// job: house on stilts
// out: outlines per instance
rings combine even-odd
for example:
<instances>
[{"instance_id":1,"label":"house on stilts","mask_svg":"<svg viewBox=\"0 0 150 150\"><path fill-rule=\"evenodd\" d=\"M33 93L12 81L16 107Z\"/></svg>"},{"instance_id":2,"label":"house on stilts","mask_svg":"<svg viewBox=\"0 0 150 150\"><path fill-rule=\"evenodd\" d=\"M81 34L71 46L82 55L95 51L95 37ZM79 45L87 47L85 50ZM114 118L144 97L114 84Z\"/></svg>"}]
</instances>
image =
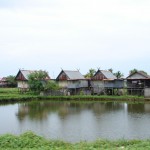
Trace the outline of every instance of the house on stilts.
<instances>
[{"instance_id":1,"label":"house on stilts","mask_svg":"<svg viewBox=\"0 0 150 150\"><path fill-rule=\"evenodd\" d=\"M127 86L127 91L129 95L144 95L144 89L146 88L150 88L150 76L144 72L142 71L137 71L131 74L126 78Z\"/></svg>"},{"instance_id":2,"label":"house on stilts","mask_svg":"<svg viewBox=\"0 0 150 150\"><path fill-rule=\"evenodd\" d=\"M111 72L107 70L98 70L95 74L91 79L91 88L92 94L95 94L93 95L98 94L98 95L105 94L109 95L120 94L118 93L119 89L123 89L124 87L124 79L117 79L115 75ZM115 91L116 89L117 93Z\"/></svg>"},{"instance_id":3,"label":"house on stilts","mask_svg":"<svg viewBox=\"0 0 150 150\"><path fill-rule=\"evenodd\" d=\"M31 73L40 72L36 70L19 70L15 78L15 79L17 82L17 86L20 92L21 91L22 92L30 90L29 89L28 78ZM51 78L50 79L49 75L46 77L47 78L43 80L50 80Z\"/></svg>"},{"instance_id":4,"label":"house on stilts","mask_svg":"<svg viewBox=\"0 0 150 150\"><path fill-rule=\"evenodd\" d=\"M80 93L86 94L84 95L90 94L89 85L89 81L86 79L84 77L79 71L63 70L62 70L58 76L57 75L56 81L59 85L59 86L65 95L73 95L82 94Z\"/></svg>"}]
</instances>

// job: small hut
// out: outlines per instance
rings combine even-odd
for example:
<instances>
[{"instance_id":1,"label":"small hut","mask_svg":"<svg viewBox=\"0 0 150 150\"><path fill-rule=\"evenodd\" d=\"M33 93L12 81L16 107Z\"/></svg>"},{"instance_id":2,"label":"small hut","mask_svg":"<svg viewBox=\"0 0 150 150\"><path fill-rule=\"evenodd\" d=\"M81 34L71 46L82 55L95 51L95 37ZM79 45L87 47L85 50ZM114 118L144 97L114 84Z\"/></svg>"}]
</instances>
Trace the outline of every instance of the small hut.
<instances>
[{"instance_id":1,"label":"small hut","mask_svg":"<svg viewBox=\"0 0 150 150\"><path fill-rule=\"evenodd\" d=\"M144 95L144 89L146 88L150 88L150 76L145 73L141 71L137 71L131 74L126 78L127 82L127 90L129 95Z\"/></svg>"}]
</instances>

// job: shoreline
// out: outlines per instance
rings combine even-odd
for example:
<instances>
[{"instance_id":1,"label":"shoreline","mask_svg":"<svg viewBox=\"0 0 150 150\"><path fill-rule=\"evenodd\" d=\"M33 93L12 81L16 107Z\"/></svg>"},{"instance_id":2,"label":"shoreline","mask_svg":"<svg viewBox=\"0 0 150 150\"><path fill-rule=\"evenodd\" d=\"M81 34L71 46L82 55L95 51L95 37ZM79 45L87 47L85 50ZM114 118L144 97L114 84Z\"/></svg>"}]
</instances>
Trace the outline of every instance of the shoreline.
<instances>
[{"instance_id":1,"label":"shoreline","mask_svg":"<svg viewBox=\"0 0 150 150\"><path fill-rule=\"evenodd\" d=\"M6 103L10 103L25 102L39 100L47 100L64 101L78 101L76 102L85 101L96 101L117 102L150 102L150 98L144 98L144 96L138 96L124 95L120 96L110 95L86 95L62 96L42 96L32 93L33 92L19 93L19 92L17 88L0 88L0 103L4 104Z\"/></svg>"},{"instance_id":2,"label":"shoreline","mask_svg":"<svg viewBox=\"0 0 150 150\"><path fill-rule=\"evenodd\" d=\"M0 145L1 149L9 149L13 150L20 149L33 149L31 150L38 149L57 149L62 150L67 149L72 150L76 149L81 150L88 150L95 149L93 150L104 149L110 149L114 150L119 149L143 149L150 149L150 139L135 139L129 140L123 139L115 140L99 139L92 141L81 141L76 143L66 142L58 139L58 140L49 139L45 138L42 136L37 135L34 133L30 131L28 131L24 133L19 135L7 134L0 135Z\"/></svg>"},{"instance_id":3,"label":"shoreline","mask_svg":"<svg viewBox=\"0 0 150 150\"><path fill-rule=\"evenodd\" d=\"M128 96L79 96L81 95L75 96L42 96L28 95L30 96L26 95L21 95L23 96L10 96L6 97L8 96L1 97L0 95L0 103L10 103L25 102L39 100L48 100L65 101L78 101L76 102L83 101L101 101L99 102L103 101L116 102L150 102L150 99L149 99L142 97L136 97L132 96L134 97Z\"/></svg>"}]
</instances>

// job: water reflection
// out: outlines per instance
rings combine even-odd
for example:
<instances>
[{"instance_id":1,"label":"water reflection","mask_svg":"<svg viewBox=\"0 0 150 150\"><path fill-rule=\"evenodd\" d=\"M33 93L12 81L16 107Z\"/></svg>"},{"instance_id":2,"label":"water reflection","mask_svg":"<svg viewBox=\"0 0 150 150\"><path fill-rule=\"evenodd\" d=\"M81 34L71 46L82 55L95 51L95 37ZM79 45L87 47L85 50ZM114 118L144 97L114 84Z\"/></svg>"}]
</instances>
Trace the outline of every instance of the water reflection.
<instances>
[{"instance_id":1,"label":"water reflection","mask_svg":"<svg viewBox=\"0 0 150 150\"><path fill-rule=\"evenodd\" d=\"M150 104L148 103L133 104L112 102L80 102L42 101L31 101L33 102L21 103L10 105L0 106L0 116L1 120L0 129L0 134L8 133L19 134L24 132L30 130L38 134L47 137L45 138L59 139L66 140L64 141L78 142L82 140L86 140L90 141L95 140L98 138L115 139L126 138L124 139L143 138L150 138L150 130L149 126L150 122Z\"/></svg>"},{"instance_id":2,"label":"water reflection","mask_svg":"<svg viewBox=\"0 0 150 150\"><path fill-rule=\"evenodd\" d=\"M48 116L50 113L57 112L60 118L64 118L72 114L79 114L82 112L80 111L88 110L93 112L94 114L99 115L113 111L117 111L123 109L124 109L124 104L120 103L112 102L102 103L96 102L90 103L68 102L46 102L48 101L41 102L37 101L35 102L19 104L18 105L18 111L16 114L19 120L20 121L24 120L27 116L28 117L33 120L41 120L41 121L48 118Z\"/></svg>"},{"instance_id":3,"label":"water reflection","mask_svg":"<svg viewBox=\"0 0 150 150\"><path fill-rule=\"evenodd\" d=\"M143 103L139 103L137 104L128 104L128 112L131 113L143 113L148 110L145 110L145 104Z\"/></svg>"}]
</instances>

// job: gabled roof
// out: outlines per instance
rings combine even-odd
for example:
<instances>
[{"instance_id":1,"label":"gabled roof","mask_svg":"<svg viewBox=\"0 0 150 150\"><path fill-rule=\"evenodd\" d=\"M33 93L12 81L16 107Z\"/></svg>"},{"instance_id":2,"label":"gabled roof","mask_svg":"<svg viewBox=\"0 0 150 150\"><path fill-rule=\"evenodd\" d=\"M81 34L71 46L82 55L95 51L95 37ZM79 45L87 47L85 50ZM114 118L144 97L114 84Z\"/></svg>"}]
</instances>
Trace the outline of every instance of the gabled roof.
<instances>
[{"instance_id":1,"label":"gabled roof","mask_svg":"<svg viewBox=\"0 0 150 150\"><path fill-rule=\"evenodd\" d=\"M130 78L136 74L142 75L141 76L141 78L139 76L139 79L141 79L145 78L146 80L148 78L149 80L150 76L145 73L141 71L137 71L129 75L126 79ZM132 79L133 79L133 78L132 77ZM136 79L137 79L137 78L136 77Z\"/></svg>"},{"instance_id":2,"label":"gabled roof","mask_svg":"<svg viewBox=\"0 0 150 150\"><path fill-rule=\"evenodd\" d=\"M101 70L101 71L106 78L109 79L117 79L115 75L109 71L105 70Z\"/></svg>"},{"instance_id":3,"label":"gabled roof","mask_svg":"<svg viewBox=\"0 0 150 150\"><path fill-rule=\"evenodd\" d=\"M36 72L37 71L29 70L20 70L26 80L28 80L28 76L32 73Z\"/></svg>"},{"instance_id":4,"label":"gabled roof","mask_svg":"<svg viewBox=\"0 0 150 150\"><path fill-rule=\"evenodd\" d=\"M62 70L56 79L57 81L62 73L66 73L65 74L68 78L68 80L74 80L85 79L83 75L78 71L64 70Z\"/></svg>"},{"instance_id":5,"label":"gabled roof","mask_svg":"<svg viewBox=\"0 0 150 150\"><path fill-rule=\"evenodd\" d=\"M32 73L37 72L39 71L33 70L19 70L19 71L16 76L15 78L16 80L20 73L23 77L23 80L28 80L28 76ZM50 79L49 75L46 79Z\"/></svg>"},{"instance_id":6,"label":"gabled roof","mask_svg":"<svg viewBox=\"0 0 150 150\"><path fill-rule=\"evenodd\" d=\"M5 78L4 76L1 80L1 82L6 82L7 80L6 76Z\"/></svg>"},{"instance_id":7,"label":"gabled roof","mask_svg":"<svg viewBox=\"0 0 150 150\"><path fill-rule=\"evenodd\" d=\"M7 82L7 78L5 77L1 78L0 77L0 82Z\"/></svg>"},{"instance_id":8,"label":"gabled roof","mask_svg":"<svg viewBox=\"0 0 150 150\"><path fill-rule=\"evenodd\" d=\"M94 79L98 74L102 74L103 76L103 80L114 80L118 78L114 75L114 74L109 71L105 70L98 70L92 78ZM99 80L99 79L98 78L98 80Z\"/></svg>"}]
</instances>

